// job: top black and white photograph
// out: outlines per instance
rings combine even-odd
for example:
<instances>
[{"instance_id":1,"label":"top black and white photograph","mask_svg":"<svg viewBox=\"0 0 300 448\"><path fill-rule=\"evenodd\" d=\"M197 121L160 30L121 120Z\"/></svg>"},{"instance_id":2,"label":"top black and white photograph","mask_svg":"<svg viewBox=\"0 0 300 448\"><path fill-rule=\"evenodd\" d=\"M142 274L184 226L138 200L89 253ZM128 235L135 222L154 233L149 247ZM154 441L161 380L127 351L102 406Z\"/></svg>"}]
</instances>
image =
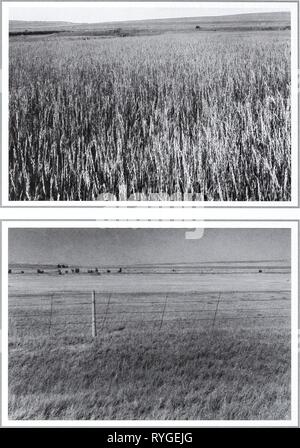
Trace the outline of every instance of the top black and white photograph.
<instances>
[{"instance_id":1,"label":"top black and white photograph","mask_svg":"<svg viewBox=\"0 0 300 448\"><path fill-rule=\"evenodd\" d=\"M297 2L226 2L87 2L27 3L4 2L2 28L3 37L2 182L2 203L6 205L31 204L35 205L76 204L95 205L132 201L142 204L225 205L298 205L297 106Z\"/></svg>"}]
</instances>

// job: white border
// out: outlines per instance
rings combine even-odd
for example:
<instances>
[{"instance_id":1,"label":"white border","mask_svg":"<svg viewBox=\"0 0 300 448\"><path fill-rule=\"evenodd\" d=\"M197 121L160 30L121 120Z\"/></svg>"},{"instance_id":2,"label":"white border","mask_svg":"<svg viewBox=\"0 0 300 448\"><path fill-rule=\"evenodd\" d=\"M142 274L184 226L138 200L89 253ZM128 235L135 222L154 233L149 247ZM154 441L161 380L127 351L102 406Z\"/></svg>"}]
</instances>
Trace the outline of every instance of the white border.
<instances>
[{"instance_id":1,"label":"white border","mask_svg":"<svg viewBox=\"0 0 300 448\"><path fill-rule=\"evenodd\" d=\"M151 222L127 221L100 221L96 222L86 221L20 221L16 222L8 221L2 223L2 327L3 331L2 338L2 425L10 427L108 427L116 428L121 427L191 427L298 427L298 222L292 221L209 221L199 221L163 222L156 220ZM59 420L9 420L8 415L8 293L8 228L32 228L40 228L54 227L59 228L156 228L193 228L197 227L212 228L291 228L291 234L291 357L291 420L286 420L164 420L107 420L103 421Z\"/></svg>"},{"instance_id":2,"label":"white border","mask_svg":"<svg viewBox=\"0 0 300 448\"><path fill-rule=\"evenodd\" d=\"M291 184L292 192L292 197L291 201L209 201L9 201L8 154L8 84L8 52L9 46L8 37L9 7L36 7L40 8L49 7L81 7L85 8L99 6L100 2L32 2L4 2L2 4L2 67L3 71L2 82L2 205L6 207L100 207L108 208L138 207L192 207L196 208L203 207L239 207L243 206L250 207L297 207L298 203L298 82L298 37L297 3L287 2L271 2L277 5L289 6L291 14L291 93L291 126L292 156L291 168L292 176ZM257 2L224 2L229 7L245 7L270 5L270 2ZM134 8L137 4L146 7L144 2L122 2L122 6L131 4ZM217 5L222 2L201 2L203 7ZM119 2L101 2L102 5L118 7ZM186 8L194 2L185 3ZM157 3L146 2L150 5L157 5ZM175 7L177 2L173 2L171 7ZM170 7L171 3L166 3Z\"/></svg>"}]
</instances>

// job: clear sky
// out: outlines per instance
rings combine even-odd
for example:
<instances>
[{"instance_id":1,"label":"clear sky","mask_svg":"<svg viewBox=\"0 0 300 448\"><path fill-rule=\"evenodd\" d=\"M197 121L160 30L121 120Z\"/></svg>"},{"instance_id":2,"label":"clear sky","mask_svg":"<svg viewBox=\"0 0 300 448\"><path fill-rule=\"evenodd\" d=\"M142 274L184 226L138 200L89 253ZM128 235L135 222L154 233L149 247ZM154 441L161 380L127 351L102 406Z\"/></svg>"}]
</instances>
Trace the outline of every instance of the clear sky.
<instances>
[{"instance_id":1,"label":"clear sky","mask_svg":"<svg viewBox=\"0 0 300 448\"><path fill-rule=\"evenodd\" d=\"M219 261L279 260L284 259L289 260L291 249L289 229L205 229L203 235L200 239L186 239L186 229L102 229L98 228L49 229L38 228L34 229L9 229L9 263L27 263L56 264L62 262L81 265L101 265L171 263Z\"/></svg>"},{"instance_id":2,"label":"clear sky","mask_svg":"<svg viewBox=\"0 0 300 448\"><path fill-rule=\"evenodd\" d=\"M41 3L35 7L30 6L20 6L14 7L10 6L9 11L9 20L16 20L41 21L62 21L82 23L108 22L115 21L151 19L165 18L210 16L258 12L289 11L289 7L285 2L272 3L258 2L255 5L246 3L228 3L184 2L100 2L96 5L92 2L86 2L83 4L72 3L69 7L65 1L61 6L51 6L47 7Z\"/></svg>"}]
</instances>

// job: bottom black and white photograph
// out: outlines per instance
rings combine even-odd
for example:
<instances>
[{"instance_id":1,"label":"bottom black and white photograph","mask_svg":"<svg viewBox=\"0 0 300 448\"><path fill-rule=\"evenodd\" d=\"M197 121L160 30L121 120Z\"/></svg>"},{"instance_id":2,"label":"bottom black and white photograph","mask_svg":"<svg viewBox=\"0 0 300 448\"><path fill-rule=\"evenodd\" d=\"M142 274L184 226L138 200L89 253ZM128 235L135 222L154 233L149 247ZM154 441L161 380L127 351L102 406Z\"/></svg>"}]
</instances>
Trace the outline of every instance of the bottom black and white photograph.
<instances>
[{"instance_id":1,"label":"bottom black and white photograph","mask_svg":"<svg viewBox=\"0 0 300 448\"><path fill-rule=\"evenodd\" d=\"M244 423L250 425L292 425L297 419L297 223L284 221L218 221L198 222L152 222L32 221L2 223L2 307L3 329L2 398L4 405L2 417L6 425L75 425L163 425L231 425Z\"/></svg>"}]
</instances>

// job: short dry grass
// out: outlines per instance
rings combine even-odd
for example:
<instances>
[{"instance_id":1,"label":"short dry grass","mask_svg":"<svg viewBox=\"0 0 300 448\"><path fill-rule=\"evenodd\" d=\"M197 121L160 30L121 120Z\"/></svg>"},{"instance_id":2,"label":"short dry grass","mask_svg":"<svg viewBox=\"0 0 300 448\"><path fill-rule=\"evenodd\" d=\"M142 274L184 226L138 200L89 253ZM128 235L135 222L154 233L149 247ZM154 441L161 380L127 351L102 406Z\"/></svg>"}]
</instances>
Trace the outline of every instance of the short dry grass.
<instances>
[{"instance_id":1,"label":"short dry grass","mask_svg":"<svg viewBox=\"0 0 300 448\"><path fill-rule=\"evenodd\" d=\"M290 419L290 339L288 330L271 328L249 329L216 329L214 333L193 329L174 329L166 325L160 332L145 329L112 331L105 333L93 341L86 337L42 338L11 338L9 345L9 417L15 419L185 419Z\"/></svg>"}]
</instances>

